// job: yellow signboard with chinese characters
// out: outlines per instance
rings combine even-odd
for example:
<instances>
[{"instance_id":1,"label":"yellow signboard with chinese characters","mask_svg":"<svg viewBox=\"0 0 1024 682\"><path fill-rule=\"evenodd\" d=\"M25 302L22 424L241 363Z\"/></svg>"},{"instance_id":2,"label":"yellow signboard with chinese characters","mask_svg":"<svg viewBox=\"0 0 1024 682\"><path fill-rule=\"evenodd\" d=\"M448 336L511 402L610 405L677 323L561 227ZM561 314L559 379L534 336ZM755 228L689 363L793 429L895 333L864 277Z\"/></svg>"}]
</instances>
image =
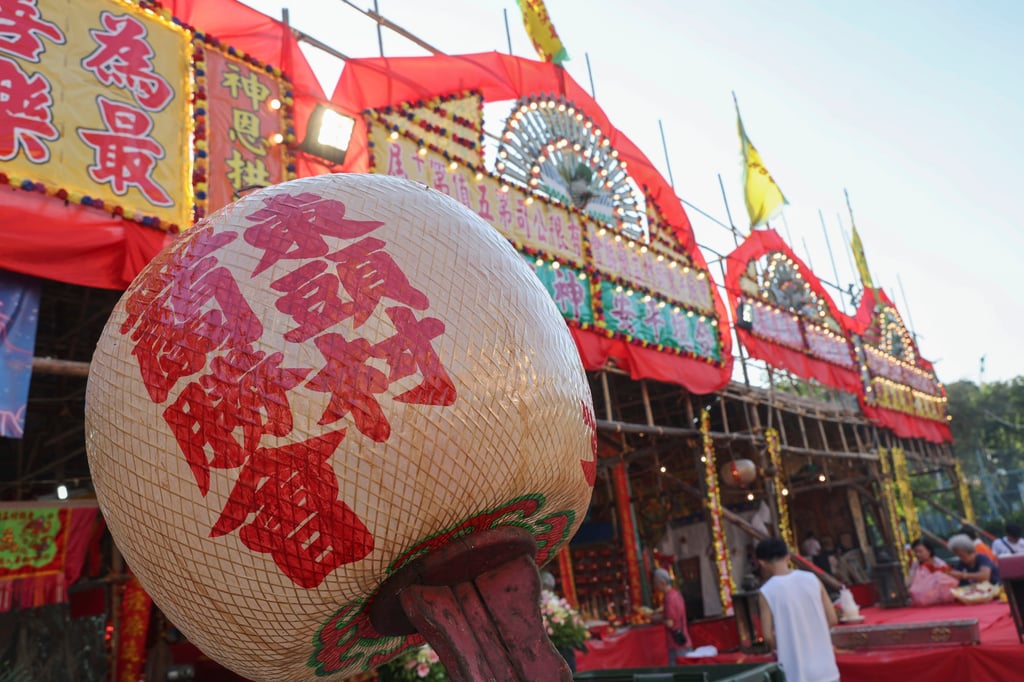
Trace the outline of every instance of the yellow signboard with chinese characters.
<instances>
[{"instance_id":1,"label":"yellow signboard with chinese characters","mask_svg":"<svg viewBox=\"0 0 1024 682\"><path fill-rule=\"evenodd\" d=\"M533 199L525 190L507 185L490 176L479 173L466 166L452 162L403 135L393 139L382 124L370 123L370 137L372 145L372 168L374 172L407 178L443 192L472 210L525 252L539 251L562 260L568 264L582 266L584 262L584 218L562 207Z\"/></svg>"},{"instance_id":2,"label":"yellow signboard with chinese characters","mask_svg":"<svg viewBox=\"0 0 1024 682\"><path fill-rule=\"evenodd\" d=\"M189 147L190 45L187 33L154 13L118 0L2 0L0 31L0 99L7 109L0 119L0 157L10 185L19 186L25 181L40 183L49 190L60 187L68 199L160 227L188 226L192 220L191 155Z\"/></svg>"}]
</instances>

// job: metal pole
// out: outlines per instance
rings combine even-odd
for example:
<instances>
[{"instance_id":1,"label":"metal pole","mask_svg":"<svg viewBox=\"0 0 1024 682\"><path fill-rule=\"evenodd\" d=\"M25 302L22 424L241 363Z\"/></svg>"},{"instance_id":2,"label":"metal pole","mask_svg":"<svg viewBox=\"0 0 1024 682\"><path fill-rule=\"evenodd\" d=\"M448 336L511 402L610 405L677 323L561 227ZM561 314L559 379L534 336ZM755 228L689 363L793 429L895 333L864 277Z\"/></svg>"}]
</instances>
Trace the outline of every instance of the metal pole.
<instances>
[{"instance_id":1,"label":"metal pole","mask_svg":"<svg viewBox=\"0 0 1024 682\"><path fill-rule=\"evenodd\" d=\"M840 278L831 245L825 221L824 222L823 212L819 208L819 217L825 238L826 244L834 274L836 287L841 292L842 290L840 282ZM845 302L843 302L843 309L845 313ZM840 301L842 302L842 297L840 297Z\"/></svg>"},{"instance_id":2,"label":"metal pole","mask_svg":"<svg viewBox=\"0 0 1024 682\"><path fill-rule=\"evenodd\" d=\"M735 225L731 214L731 210L728 201L721 174L717 174L724 205L729 223L730 228L733 234L735 246L739 246L739 230Z\"/></svg>"},{"instance_id":3,"label":"metal pole","mask_svg":"<svg viewBox=\"0 0 1024 682\"><path fill-rule=\"evenodd\" d=\"M380 56L383 58L384 54L382 38L382 28L380 22L377 22L376 26L378 41ZM379 9L377 0L374 0L374 13L379 16Z\"/></svg>"},{"instance_id":4,"label":"metal pole","mask_svg":"<svg viewBox=\"0 0 1024 682\"><path fill-rule=\"evenodd\" d=\"M802 243L807 256L807 263L813 272L814 268L813 263L811 258L811 254L808 247L805 237L801 237ZM788 226L787 229L788 232Z\"/></svg>"},{"instance_id":5,"label":"metal pole","mask_svg":"<svg viewBox=\"0 0 1024 682\"><path fill-rule=\"evenodd\" d=\"M658 118L658 123L663 149L669 181L674 192L675 188L673 176L667 147L666 138L663 126L662 120ZM588 70L589 68L589 61L588 63Z\"/></svg>"},{"instance_id":6,"label":"metal pole","mask_svg":"<svg viewBox=\"0 0 1024 682\"><path fill-rule=\"evenodd\" d=\"M907 315L908 322L910 323L910 329L915 345L917 342L917 336L909 305L899 273L897 273L897 281L903 301Z\"/></svg>"},{"instance_id":7,"label":"metal pole","mask_svg":"<svg viewBox=\"0 0 1024 682\"><path fill-rule=\"evenodd\" d=\"M503 10L506 35L509 55L513 55L513 52L507 8L504 8Z\"/></svg>"},{"instance_id":8,"label":"metal pole","mask_svg":"<svg viewBox=\"0 0 1024 682\"><path fill-rule=\"evenodd\" d=\"M596 96L593 77L590 60L589 59L589 53L585 52L585 59L589 81L592 98L596 100Z\"/></svg>"}]
</instances>

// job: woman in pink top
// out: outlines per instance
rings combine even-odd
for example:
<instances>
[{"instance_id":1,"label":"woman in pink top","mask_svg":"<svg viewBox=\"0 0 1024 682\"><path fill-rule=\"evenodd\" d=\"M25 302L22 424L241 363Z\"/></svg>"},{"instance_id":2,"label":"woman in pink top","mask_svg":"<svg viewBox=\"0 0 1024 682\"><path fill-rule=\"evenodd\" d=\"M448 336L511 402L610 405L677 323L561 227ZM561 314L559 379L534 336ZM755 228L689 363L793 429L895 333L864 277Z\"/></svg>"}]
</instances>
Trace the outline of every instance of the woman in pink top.
<instances>
[{"instance_id":1,"label":"woman in pink top","mask_svg":"<svg viewBox=\"0 0 1024 682\"><path fill-rule=\"evenodd\" d=\"M670 574L664 569L659 568L654 573L654 587L664 595L664 622L666 629L668 656L668 663L671 667L677 664L677 658L690 651L692 647L686 624L686 611L684 599L678 590L673 587Z\"/></svg>"}]
</instances>

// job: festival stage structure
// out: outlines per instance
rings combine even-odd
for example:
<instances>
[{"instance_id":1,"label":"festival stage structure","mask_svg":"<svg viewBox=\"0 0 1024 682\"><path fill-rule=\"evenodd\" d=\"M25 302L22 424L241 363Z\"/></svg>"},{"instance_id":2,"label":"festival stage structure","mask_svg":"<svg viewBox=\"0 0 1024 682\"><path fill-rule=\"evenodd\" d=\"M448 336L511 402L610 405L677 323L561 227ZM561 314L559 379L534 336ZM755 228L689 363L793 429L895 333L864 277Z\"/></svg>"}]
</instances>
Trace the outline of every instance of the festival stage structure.
<instances>
[{"instance_id":1,"label":"festival stage structure","mask_svg":"<svg viewBox=\"0 0 1024 682\"><path fill-rule=\"evenodd\" d=\"M25 437L0 439L4 499L26 500L62 485L88 489L82 404L93 346L122 291L177 234L235 200L281 182L333 172L394 175L447 195L494 229L535 277L566 323L593 395L597 451L593 499L570 546L544 555L567 597L593 620L640 624L647 618L637 607L653 603L647 576L658 564L680 578L690 614L713 628L732 627L736 601L747 598L750 545L765 533L779 533L794 549L809 532L845 542L846 560L840 580L853 585L861 603L900 603L907 542L921 534L910 478L940 476L956 501L954 515L973 521L967 489L951 451L944 390L887 294L866 282L856 315L844 315L816 275L772 229L756 229L726 258L709 265L678 196L652 164L566 71L553 64L495 53L349 60L331 97L321 91L290 27L230 0L180 0L158 4L87 0L68 12L49 0L24 0L20 40L0 49L0 65L20 90L25 124L6 131L0 180L0 269L19 295L37 296L38 319L28 412L11 420ZM100 525L80 530L90 549L66 578L83 573L71 597L89 595L90 627L107 636L117 671L138 671L146 657L146 633L155 609ZM45 594L36 588L46 573L18 557L20 572L0 583L10 609L67 600L69 585ZM334 147L319 143L324 119L348 123ZM48 518L68 506L54 499L45 512ZM127 65L111 58L120 49L134 55ZM73 527L49 524L49 538ZM22 528L47 524L22 515ZM161 631L168 626L161 613L151 621ZM484 118L503 107L496 124Z\"/></svg>"}]
</instances>

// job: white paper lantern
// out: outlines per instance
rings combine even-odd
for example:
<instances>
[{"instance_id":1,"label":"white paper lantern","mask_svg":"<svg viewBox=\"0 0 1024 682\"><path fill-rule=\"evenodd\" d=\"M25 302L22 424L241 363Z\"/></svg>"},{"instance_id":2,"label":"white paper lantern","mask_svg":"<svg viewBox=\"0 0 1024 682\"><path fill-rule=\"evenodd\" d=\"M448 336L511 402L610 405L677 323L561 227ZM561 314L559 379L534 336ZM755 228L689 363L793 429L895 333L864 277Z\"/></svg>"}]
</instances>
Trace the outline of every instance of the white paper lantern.
<instances>
[{"instance_id":1,"label":"white paper lantern","mask_svg":"<svg viewBox=\"0 0 1024 682\"><path fill-rule=\"evenodd\" d=\"M542 563L572 537L588 504L596 468L596 433L589 387L567 327L543 286L520 255L477 215L431 188L387 176L333 175L294 181L256 192L208 217L153 260L117 304L97 347L88 384L86 418L88 454L99 501L117 545L142 584L173 623L207 654L246 677L281 681L348 675L380 664L417 637L385 637L374 631L365 612L379 584L409 561L460 533L513 524L534 533Z\"/></svg>"}]
</instances>

